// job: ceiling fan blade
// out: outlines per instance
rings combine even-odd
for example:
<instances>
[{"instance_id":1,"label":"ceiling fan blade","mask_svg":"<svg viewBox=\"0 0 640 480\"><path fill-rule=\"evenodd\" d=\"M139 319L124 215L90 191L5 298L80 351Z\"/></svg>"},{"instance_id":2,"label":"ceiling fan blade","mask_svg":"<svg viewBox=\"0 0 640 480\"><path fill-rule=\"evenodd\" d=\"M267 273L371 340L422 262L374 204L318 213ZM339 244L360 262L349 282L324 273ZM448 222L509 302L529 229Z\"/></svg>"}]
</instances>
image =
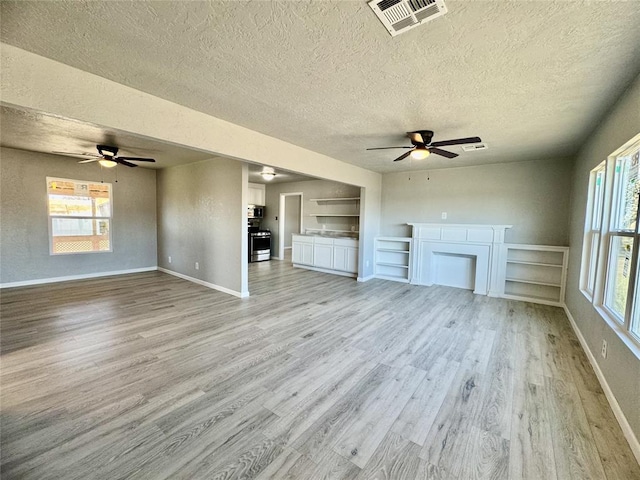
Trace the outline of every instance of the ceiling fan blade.
<instances>
[{"instance_id":1,"label":"ceiling fan blade","mask_svg":"<svg viewBox=\"0 0 640 480\"><path fill-rule=\"evenodd\" d=\"M429 146L431 147L435 147L452 145L456 145L472 143L480 143L482 140L478 137L470 137L466 138L456 139L436 142L432 142Z\"/></svg>"},{"instance_id":2,"label":"ceiling fan blade","mask_svg":"<svg viewBox=\"0 0 640 480\"><path fill-rule=\"evenodd\" d=\"M399 157L394 160L394 162L400 161L409 156L413 150L410 151L405 153Z\"/></svg>"},{"instance_id":3,"label":"ceiling fan blade","mask_svg":"<svg viewBox=\"0 0 640 480\"><path fill-rule=\"evenodd\" d=\"M155 160L151 158L130 157L126 157L120 156L116 158L120 160L125 160L143 162L155 162Z\"/></svg>"},{"instance_id":4,"label":"ceiling fan blade","mask_svg":"<svg viewBox=\"0 0 640 480\"><path fill-rule=\"evenodd\" d=\"M375 150L394 149L402 148L407 149L412 149L415 147L411 146L397 146L395 147L384 147L368 148L365 150Z\"/></svg>"},{"instance_id":5,"label":"ceiling fan blade","mask_svg":"<svg viewBox=\"0 0 640 480\"><path fill-rule=\"evenodd\" d=\"M458 156L458 154L444 150L437 148L433 147L429 147L428 150L432 153L440 155L450 159Z\"/></svg>"},{"instance_id":6,"label":"ceiling fan blade","mask_svg":"<svg viewBox=\"0 0 640 480\"><path fill-rule=\"evenodd\" d=\"M113 159L114 162L130 167L136 167L139 165L134 164L122 159L122 157L118 157Z\"/></svg>"},{"instance_id":7,"label":"ceiling fan blade","mask_svg":"<svg viewBox=\"0 0 640 480\"><path fill-rule=\"evenodd\" d=\"M94 158L80 161L77 163L82 164L87 163L96 162L102 159L102 157L98 158Z\"/></svg>"},{"instance_id":8,"label":"ceiling fan blade","mask_svg":"<svg viewBox=\"0 0 640 480\"><path fill-rule=\"evenodd\" d=\"M88 153L68 152L53 151L50 153L54 154L71 156L90 157L97 157L101 158L101 156L97 154L92 153Z\"/></svg>"}]
</instances>

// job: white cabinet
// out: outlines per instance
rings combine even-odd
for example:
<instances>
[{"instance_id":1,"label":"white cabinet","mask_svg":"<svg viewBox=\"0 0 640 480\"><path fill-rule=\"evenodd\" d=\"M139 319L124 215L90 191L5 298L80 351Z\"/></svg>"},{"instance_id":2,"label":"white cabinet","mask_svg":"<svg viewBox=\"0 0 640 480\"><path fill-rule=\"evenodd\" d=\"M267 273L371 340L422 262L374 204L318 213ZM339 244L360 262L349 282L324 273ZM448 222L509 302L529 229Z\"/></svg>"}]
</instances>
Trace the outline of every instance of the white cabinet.
<instances>
[{"instance_id":1,"label":"white cabinet","mask_svg":"<svg viewBox=\"0 0 640 480\"><path fill-rule=\"evenodd\" d=\"M513 299L560 306L564 305L564 300L568 255L568 247L510 244L504 244L505 251L506 265L504 265L504 292L503 297Z\"/></svg>"},{"instance_id":2,"label":"white cabinet","mask_svg":"<svg viewBox=\"0 0 640 480\"><path fill-rule=\"evenodd\" d=\"M411 237L376 237L376 252L375 273L376 277L384 279L402 282L409 282L410 278L411 252Z\"/></svg>"},{"instance_id":3,"label":"white cabinet","mask_svg":"<svg viewBox=\"0 0 640 480\"><path fill-rule=\"evenodd\" d=\"M357 273L358 259L358 247L343 245L345 244L338 244L339 239L336 239L333 250L333 269L353 273ZM357 244L354 240L353 242Z\"/></svg>"},{"instance_id":4,"label":"white cabinet","mask_svg":"<svg viewBox=\"0 0 640 480\"><path fill-rule=\"evenodd\" d=\"M254 205L265 206L265 186L260 184L249 183L249 196L248 205Z\"/></svg>"},{"instance_id":5,"label":"white cabinet","mask_svg":"<svg viewBox=\"0 0 640 480\"><path fill-rule=\"evenodd\" d=\"M333 268L333 244L334 240L332 238L316 237L314 239L313 256L313 265L320 268L325 268L329 269Z\"/></svg>"},{"instance_id":6,"label":"white cabinet","mask_svg":"<svg viewBox=\"0 0 640 480\"><path fill-rule=\"evenodd\" d=\"M314 263L314 251L313 238L299 235L293 235L292 244L292 261L294 264L307 265L312 266Z\"/></svg>"},{"instance_id":7,"label":"white cabinet","mask_svg":"<svg viewBox=\"0 0 640 480\"><path fill-rule=\"evenodd\" d=\"M333 238L321 236L297 235L293 235L292 240L292 260L294 265L299 266L308 266L329 273L353 276L358 273L358 240L350 238Z\"/></svg>"}]
</instances>

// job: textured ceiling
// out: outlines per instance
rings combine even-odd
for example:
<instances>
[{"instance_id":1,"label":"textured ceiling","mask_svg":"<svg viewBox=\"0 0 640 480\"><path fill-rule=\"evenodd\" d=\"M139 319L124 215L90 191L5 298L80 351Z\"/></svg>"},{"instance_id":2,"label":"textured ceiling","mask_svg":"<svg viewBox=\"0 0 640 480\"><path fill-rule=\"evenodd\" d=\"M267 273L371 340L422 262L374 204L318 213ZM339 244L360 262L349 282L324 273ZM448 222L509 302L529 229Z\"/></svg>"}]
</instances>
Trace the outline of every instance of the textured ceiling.
<instances>
[{"instance_id":1,"label":"textured ceiling","mask_svg":"<svg viewBox=\"0 0 640 480\"><path fill-rule=\"evenodd\" d=\"M126 156L151 157L155 159L157 163L139 163L140 167L154 169L196 162L212 158L212 153L199 151L112 129L51 115L0 105L0 124L2 128L0 134L0 146L11 148L46 153L62 152L73 153L97 153L96 144L119 146L119 155ZM279 183L312 180L313 178L278 169L274 170L277 176L268 182L261 177L262 165L248 164L249 181L255 183ZM71 161L85 160L85 157L68 155Z\"/></svg>"},{"instance_id":2,"label":"textured ceiling","mask_svg":"<svg viewBox=\"0 0 640 480\"><path fill-rule=\"evenodd\" d=\"M96 144L105 144L119 147L119 155L124 156L147 157L154 158L157 163L142 163L138 165L145 168L160 168L200 161L212 157L212 153L202 152L120 131L99 126L46 114L18 109L6 106L0 106L1 137L0 144L4 147L47 153L59 152L82 153L97 153ZM72 157L75 162L84 159Z\"/></svg>"},{"instance_id":3,"label":"textured ceiling","mask_svg":"<svg viewBox=\"0 0 640 480\"><path fill-rule=\"evenodd\" d=\"M566 156L572 154L640 70L640 9L637 2L507 1L462 2L446 0L449 14L392 39L364 1L351 1L161 2L1 2L1 41L203 112L359 166L382 172L409 168L408 162L390 162L403 151L365 152L366 147L408 144L402 132L419 129L435 130L435 140L478 135L490 146L486 151L464 153L454 161L432 156L411 168L452 166Z\"/></svg>"}]
</instances>

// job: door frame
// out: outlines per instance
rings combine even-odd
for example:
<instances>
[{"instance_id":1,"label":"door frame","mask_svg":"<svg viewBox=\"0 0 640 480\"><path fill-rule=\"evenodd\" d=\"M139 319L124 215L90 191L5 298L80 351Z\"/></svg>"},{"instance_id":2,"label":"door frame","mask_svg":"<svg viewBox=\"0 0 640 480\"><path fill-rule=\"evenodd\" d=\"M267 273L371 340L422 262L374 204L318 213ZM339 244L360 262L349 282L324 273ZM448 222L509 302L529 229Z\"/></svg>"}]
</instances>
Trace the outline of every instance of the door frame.
<instances>
[{"instance_id":1,"label":"door frame","mask_svg":"<svg viewBox=\"0 0 640 480\"><path fill-rule=\"evenodd\" d=\"M293 196L300 196L300 206L299 233L303 233L303 192L291 192L289 193L280 193L279 203L278 226L278 257L275 257L279 260L284 260L284 251L285 219L285 205L286 197Z\"/></svg>"}]
</instances>

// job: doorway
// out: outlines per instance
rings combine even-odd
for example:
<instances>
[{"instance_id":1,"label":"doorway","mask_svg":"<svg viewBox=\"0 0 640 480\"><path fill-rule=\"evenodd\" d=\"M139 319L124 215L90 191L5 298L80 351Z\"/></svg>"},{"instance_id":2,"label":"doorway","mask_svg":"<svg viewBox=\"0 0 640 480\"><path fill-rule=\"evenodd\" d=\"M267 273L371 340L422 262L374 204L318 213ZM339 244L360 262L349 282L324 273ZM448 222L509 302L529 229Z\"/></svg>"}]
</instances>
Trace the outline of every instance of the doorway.
<instances>
[{"instance_id":1,"label":"doorway","mask_svg":"<svg viewBox=\"0 0 640 480\"><path fill-rule=\"evenodd\" d=\"M292 234L298 233L302 233L303 229L303 196L302 192L296 192L292 193L280 193L279 212L278 235L278 260L284 260L286 251L291 249Z\"/></svg>"}]
</instances>

